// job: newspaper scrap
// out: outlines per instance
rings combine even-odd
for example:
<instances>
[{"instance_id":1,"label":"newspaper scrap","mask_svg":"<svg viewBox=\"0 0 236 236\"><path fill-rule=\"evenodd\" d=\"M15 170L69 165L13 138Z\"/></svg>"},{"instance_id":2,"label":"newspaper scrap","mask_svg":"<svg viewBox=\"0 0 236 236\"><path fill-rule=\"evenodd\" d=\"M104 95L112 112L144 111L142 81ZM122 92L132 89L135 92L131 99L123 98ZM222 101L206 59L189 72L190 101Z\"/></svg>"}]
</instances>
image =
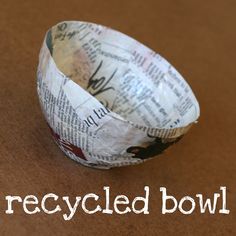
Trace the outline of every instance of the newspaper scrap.
<instances>
[{"instance_id":1,"label":"newspaper scrap","mask_svg":"<svg viewBox=\"0 0 236 236\"><path fill-rule=\"evenodd\" d=\"M141 163L160 154L167 148L181 138L198 119L200 112L199 105L190 87L180 74L161 56L137 41L122 33L106 27L92 23L76 21L65 21L54 26L47 32L40 52L37 76L37 89L42 110L55 141L64 153L72 159L86 166L105 169Z\"/></svg>"}]
</instances>

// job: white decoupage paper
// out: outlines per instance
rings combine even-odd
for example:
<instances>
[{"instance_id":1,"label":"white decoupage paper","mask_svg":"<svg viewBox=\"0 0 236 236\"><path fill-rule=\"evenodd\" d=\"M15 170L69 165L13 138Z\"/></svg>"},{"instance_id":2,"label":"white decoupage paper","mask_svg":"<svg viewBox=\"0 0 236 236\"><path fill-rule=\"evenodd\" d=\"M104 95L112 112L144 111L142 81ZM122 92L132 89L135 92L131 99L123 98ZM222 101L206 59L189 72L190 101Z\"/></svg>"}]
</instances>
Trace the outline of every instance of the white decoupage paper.
<instances>
[{"instance_id":1,"label":"white decoupage paper","mask_svg":"<svg viewBox=\"0 0 236 236\"><path fill-rule=\"evenodd\" d=\"M75 21L64 21L51 28L47 33L41 49L39 59L37 88L41 107L55 141L66 155L84 165L99 168L108 168L140 163L161 154L164 150L183 136L199 116L200 111L198 103L190 87L179 73L161 56L137 41L124 34L103 26L91 23Z\"/></svg>"}]
</instances>

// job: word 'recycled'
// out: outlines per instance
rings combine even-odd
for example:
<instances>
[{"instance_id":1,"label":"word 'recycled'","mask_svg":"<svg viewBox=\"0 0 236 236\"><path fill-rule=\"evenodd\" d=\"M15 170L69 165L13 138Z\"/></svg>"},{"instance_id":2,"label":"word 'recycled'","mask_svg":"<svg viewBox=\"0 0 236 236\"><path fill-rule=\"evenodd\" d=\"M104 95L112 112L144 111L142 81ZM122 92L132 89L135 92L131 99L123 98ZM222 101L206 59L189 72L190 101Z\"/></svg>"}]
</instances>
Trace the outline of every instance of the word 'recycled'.
<instances>
[{"instance_id":1,"label":"word 'recycled'","mask_svg":"<svg viewBox=\"0 0 236 236\"><path fill-rule=\"evenodd\" d=\"M113 214L113 212L120 214L125 214L131 212L138 214L149 214L148 208L149 194L149 187L147 186L144 187L144 197L139 196L130 201L128 197L124 195L117 195L113 202L113 209L111 209L110 191L110 187L104 185L103 189L105 192L105 206L104 210L99 204L97 204L101 197L93 193L89 193L83 196L76 196L74 201L67 196L64 196L60 199L58 195L51 193L44 195L40 203L38 199L35 195L28 195L23 198L19 196L6 196L5 198L7 202L7 210L4 212L7 214L14 214L13 204L21 203L23 209L25 213L30 215L38 213L42 211L47 214L54 214L58 212L62 211L62 207L58 203L59 199L63 201L64 205L67 209L65 210L69 213L63 213L63 218L67 221L72 219L80 204L83 211L88 214L94 214L98 212L101 212L105 214ZM93 209L88 209L86 205L87 201L95 201L96 205ZM48 209L47 204L54 202L52 209ZM140 202L142 204L142 208L140 208ZM139 207L137 210L137 204Z\"/></svg>"}]
</instances>

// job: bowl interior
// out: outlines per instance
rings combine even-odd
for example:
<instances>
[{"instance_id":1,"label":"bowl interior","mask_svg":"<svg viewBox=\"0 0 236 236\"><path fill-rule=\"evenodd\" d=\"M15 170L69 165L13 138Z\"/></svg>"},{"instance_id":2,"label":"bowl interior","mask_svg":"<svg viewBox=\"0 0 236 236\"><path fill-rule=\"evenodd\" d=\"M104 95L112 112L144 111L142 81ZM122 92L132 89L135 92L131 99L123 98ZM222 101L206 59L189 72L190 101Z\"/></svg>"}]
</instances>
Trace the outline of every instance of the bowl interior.
<instances>
[{"instance_id":1,"label":"bowl interior","mask_svg":"<svg viewBox=\"0 0 236 236\"><path fill-rule=\"evenodd\" d=\"M164 128L172 128L185 126L195 121L199 115L199 105L190 87L179 73L162 57L135 40L121 33L100 25L84 22L63 22L51 28L47 35L47 44L53 58L59 70L101 102L105 106L122 117L137 124L151 127Z\"/></svg>"}]
</instances>

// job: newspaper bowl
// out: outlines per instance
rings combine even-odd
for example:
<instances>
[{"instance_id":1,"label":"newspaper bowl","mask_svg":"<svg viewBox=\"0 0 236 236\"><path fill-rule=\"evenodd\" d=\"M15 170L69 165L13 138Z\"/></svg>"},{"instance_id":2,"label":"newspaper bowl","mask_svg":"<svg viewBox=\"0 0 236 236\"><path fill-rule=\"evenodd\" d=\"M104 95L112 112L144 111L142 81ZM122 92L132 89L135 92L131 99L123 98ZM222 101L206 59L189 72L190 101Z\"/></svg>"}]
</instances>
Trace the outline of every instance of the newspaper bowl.
<instances>
[{"instance_id":1,"label":"newspaper bowl","mask_svg":"<svg viewBox=\"0 0 236 236\"><path fill-rule=\"evenodd\" d=\"M176 69L161 56L137 41L122 33L103 26L92 23L75 21L65 21L54 26L47 32L40 52L37 76L37 88L40 104L48 125L55 140L58 145L66 155L84 165L97 168L110 169L108 168L140 163L161 154L164 150L177 141L188 131L191 125L195 123L200 113L199 105L190 87Z\"/></svg>"}]
</instances>

